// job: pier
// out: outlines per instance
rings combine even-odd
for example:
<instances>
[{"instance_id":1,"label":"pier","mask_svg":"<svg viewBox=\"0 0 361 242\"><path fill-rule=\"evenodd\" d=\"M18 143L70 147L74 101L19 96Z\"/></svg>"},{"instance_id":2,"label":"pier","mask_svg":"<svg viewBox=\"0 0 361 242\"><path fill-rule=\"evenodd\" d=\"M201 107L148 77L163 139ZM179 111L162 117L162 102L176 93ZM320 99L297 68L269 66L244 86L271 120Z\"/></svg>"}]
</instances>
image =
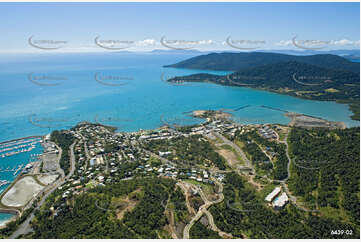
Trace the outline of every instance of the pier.
<instances>
[{"instance_id":1,"label":"pier","mask_svg":"<svg viewBox=\"0 0 361 242\"><path fill-rule=\"evenodd\" d=\"M0 187L4 186L2 185L6 185L12 182L5 180L0 180Z\"/></svg>"},{"instance_id":2,"label":"pier","mask_svg":"<svg viewBox=\"0 0 361 242\"><path fill-rule=\"evenodd\" d=\"M41 139L45 136L29 136L27 137L19 138L11 140L0 142L0 146L4 144L11 143L18 141L30 139L35 138L39 138Z\"/></svg>"},{"instance_id":3,"label":"pier","mask_svg":"<svg viewBox=\"0 0 361 242\"><path fill-rule=\"evenodd\" d=\"M37 136L39 137L35 137L28 138L30 137L9 141L0 143L0 157L3 158L7 157L26 152L28 152L32 151L36 146L35 145L42 142L42 141L41 137Z\"/></svg>"},{"instance_id":4,"label":"pier","mask_svg":"<svg viewBox=\"0 0 361 242\"><path fill-rule=\"evenodd\" d=\"M0 172L15 172L17 173L20 169L21 171L21 169L24 165L22 164L17 166L16 166L12 168L8 167L5 169L0 168ZM15 176L15 173L14 174Z\"/></svg>"},{"instance_id":5,"label":"pier","mask_svg":"<svg viewBox=\"0 0 361 242\"><path fill-rule=\"evenodd\" d=\"M22 169L23 165L22 163L18 168L19 169L15 169L17 170L13 173L14 176Z\"/></svg>"}]
</instances>

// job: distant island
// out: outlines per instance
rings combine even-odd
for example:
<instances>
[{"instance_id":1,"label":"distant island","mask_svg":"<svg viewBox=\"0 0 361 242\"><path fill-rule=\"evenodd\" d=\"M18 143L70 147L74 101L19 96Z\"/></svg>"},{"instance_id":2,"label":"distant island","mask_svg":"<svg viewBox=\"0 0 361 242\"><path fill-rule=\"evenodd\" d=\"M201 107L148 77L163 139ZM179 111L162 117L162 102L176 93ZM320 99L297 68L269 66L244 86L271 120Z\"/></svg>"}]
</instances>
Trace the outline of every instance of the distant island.
<instances>
[{"instance_id":1,"label":"distant island","mask_svg":"<svg viewBox=\"0 0 361 242\"><path fill-rule=\"evenodd\" d=\"M323 55L298 56L270 53L250 52L252 53L224 53L203 55L191 58L173 65L168 65L164 67L216 70L222 70L235 71L231 74L222 76L202 73L185 76L180 76L169 79L168 82L176 83L193 82L209 82L223 85L249 87L280 93L307 99L325 101L335 101L349 104L351 110L354 114L351 119L359 120L359 116L360 68L359 63L355 63L339 56L327 54Z\"/></svg>"}]
</instances>

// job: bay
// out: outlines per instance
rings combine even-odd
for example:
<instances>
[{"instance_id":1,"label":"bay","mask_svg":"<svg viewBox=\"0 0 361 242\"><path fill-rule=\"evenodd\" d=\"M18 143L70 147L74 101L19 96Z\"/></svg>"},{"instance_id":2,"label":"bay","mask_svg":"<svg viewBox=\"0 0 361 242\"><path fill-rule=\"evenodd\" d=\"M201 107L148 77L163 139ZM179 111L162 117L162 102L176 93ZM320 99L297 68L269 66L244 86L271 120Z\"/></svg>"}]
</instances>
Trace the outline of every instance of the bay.
<instances>
[{"instance_id":1,"label":"bay","mask_svg":"<svg viewBox=\"0 0 361 242\"><path fill-rule=\"evenodd\" d=\"M277 123L286 124L290 121L281 112L261 107L268 106L280 109L319 117L333 121L344 121L348 127L359 126L359 122L350 119L351 113L346 105L333 102L326 102L306 100L279 94L242 87L229 87L206 83L199 83L180 85L171 85L163 81L169 77L201 73L226 74L230 72L162 68L163 65L175 63L193 56L189 54L157 54L109 53L87 54L63 54L48 53L40 54L1 56L0 65L0 81L2 85L0 92L0 141L34 135L42 135L47 134L56 129L66 129L81 121L99 122L116 126L121 131L136 131L140 129L151 129L156 128L165 123L187 124L200 121L189 118L185 113L196 109L236 109L245 107L232 113L235 120L244 123Z\"/></svg>"}]
</instances>

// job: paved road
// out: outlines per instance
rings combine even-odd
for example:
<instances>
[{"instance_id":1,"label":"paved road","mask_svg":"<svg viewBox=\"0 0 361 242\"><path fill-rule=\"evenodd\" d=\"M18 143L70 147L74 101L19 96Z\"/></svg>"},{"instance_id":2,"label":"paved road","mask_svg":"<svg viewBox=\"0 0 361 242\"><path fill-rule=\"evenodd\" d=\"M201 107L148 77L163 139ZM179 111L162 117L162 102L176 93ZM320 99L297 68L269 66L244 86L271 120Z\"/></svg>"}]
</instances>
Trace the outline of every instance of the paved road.
<instances>
[{"instance_id":1,"label":"paved road","mask_svg":"<svg viewBox=\"0 0 361 242\"><path fill-rule=\"evenodd\" d=\"M292 202L296 205L297 205L296 202L297 198L291 194L286 183L289 178L291 177L290 166L292 161L289 155L289 146L287 141L289 133L289 129L286 135L285 134L285 139L278 142L285 144L286 146L286 154L288 161L287 169L288 175L287 173L287 178L286 178L282 180L276 180L280 182L281 182L282 186L284 190L288 196L291 202ZM300 206L299 208L301 208Z\"/></svg>"},{"instance_id":2,"label":"paved road","mask_svg":"<svg viewBox=\"0 0 361 242\"><path fill-rule=\"evenodd\" d=\"M208 220L210 224L212 229L215 228L217 232L222 232L217 227L214 222L213 217L209 212L207 209L214 204L216 204L222 202L224 198L223 191L223 185L213 178L210 178L214 181L219 184L220 189L219 194L218 192L219 197L217 200L213 201L209 201L203 192L200 188L198 190L202 199L205 203L199 209L196 215L192 219L186 226L184 229L183 234L183 239L189 239L189 235L191 227L205 214L209 218Z\"/></svg>"},{"instance_id":3,"label":"paved road","mask_svg":"<svg viewBox=\"0 0 361 242\"><path fill-rule=\"evenodd\" d=\"M227 233L219 229L214 222L214 219L212 214L207 210L203 213L207 216L207 218L212 230L216 232L223 238L233 238L232 234ZM212 177L211 179L216 183L219 188L218 195L219 193L219 198L215 201L211 202L214 204L222 202L224 200L223 189L223 184L221 183L216 179Z\"/></svg>"},{"instance_id":4,"label":"paved road","mask_svg":"<svg viewBox=\"0 0 361 242\"><path fill-rule=\"evenodd\" d=\"M286 181L291 177L290 166L292 161L289 155L289 148L287 140L288 139L289 131L289 129L286 135L284 140L279 140L278 138L279 143L282 143L286 145L286 155L288 160L287 171L288 173L286 178L282 180L274 180L270 179L270 181L276 181L281 183L283 187L284 190L288 196L290 200L294 203L296 203L297 198L295 197L291 194L290 193L287 186Z\"/></svg>"},{"instance_id":5,"label":"paved road","mask_svg":"<svg viewBox=\"0 0 361 242\"><path fill-rule=\"evenodd\" d=\"M60 167L60 165L59 165L62 153L62 149L56 144L52 142L50 142L48 143L54 144L57 148L59 152L57 158L57 170L55 172L41 173L33 173L32 175L49 174L59 173L62 179L65 175L64 176L64 172ZM47 190L50 188L48 187L46 187L43 192L41 192L34 198L24 207L23 211L31 207L34 201L42 194Z\"/></svg>"},{"instance_id":6,"label":"paved road","mask_svg":"<svg viewBox=\"0 0 361 242\"><path fill-rule=\"evenodd\" d=\"M220 134L218 133L214 133L212 134L223 140L223 142L233 147L239 154L247 164L246 168L250 169L254 174L255 172L255 171L251 164L251 163L244 153L239 147L239 146L230 141ZM237 174L241 176L243 175L240 170L234 167L232 167L232 165L227 158L226 161L227 161L229 166L233 169L231 170L237 173ZM253 178L250 179L252 179L251 181L253 184Z\"/></svg>"},{"instance_id":7,"label":"paved road","mask_svg":"<svg viewBox=\"0 0 361 242\"><path fill-rule=\"evenodd\" d=\"M286 146L286 156L288 160L287 170L287 174L288 173L286 178L282 180L275 180L269 179L269 181L274 181L279 182L283 184L291 177L290 166L292 161L289 155L289 148L287 140L288 138L289 130L285 136L285 140L279 140L279 143L285 144Z\"/></svg>"},{"instance_id":8,"label":"paved road","mask_svg":"<svg viewBox=\"0 0 361 242\"><path fill-rule=\"evenodd\" d=\"M287 178L286 178L282 180L278 180L281 184L284 190L289 198L290 201L299 209L306 212L319 212L319 210L314 210L306 208L297 203L297 198L291 194L286 183L290 178L291 177L290 166L292 162L292 161L289 155L289 146L287 141L288 137L290 131L288 130L284 140L278 142L285 144L286 146L286 155L289 162L288 161L287 170L288 174Z\"/></svg>"},{"instance_id":9,"label":"paved road","mask_svg":"<svg viewBox=\"0 0 361 242\"><path fill-rule=\"evenodd\" d=\"M65 183L67 179L68 179L73 175L75 168L75 160L74 149L75 141L70 147L70 158L71 166L69 174L65 177L63 177L52 184L52 188L45 193L45 194L40 201L37 206L29 216L22 224L18 226L17 230L8 238L13 239L14 239L23 234L25 234L31 231L32 230L30 224L34 217L34 212L40 208L43 204L48 196L55 190L60 186ZM58 153L61 155L61 152Z\"/></svg>"},{"instance_id":10,"label":"paved road","mask_svg":"<svg viewBox=\"0 0 361 242\"><path fill-rule=\"evenodd\" d=\"M195 217L193 217L191 221L188 223L184 229L183 234L183 239L189 239L189 234L190 230L194 223L200 219L203 215L206 210L207 212L207 208L211 205L208 203L204 204L203 204L199 209Z\"/></svg>"},{"instance_id":11,"label":"paved road","mask_svg":"<svg viewBox=\"0 0 361 242\"><path fill-rule=\"evenodd\" d=\"M286 135L285 134L285 139L282 141L279 142L282 143L286 145L286 155L289 162L288 163L287 168L288 174L287 178L286 178L283 180L284 182L288 180L290 177L291 176L290 169L291 162L292 162L290 157L289 154L289 148L287 140L288 139L289 131L289 129Z\"/></svg>"},{"instance_id":12,"label":"paved road","mask_svg":"<svg viewBox=\"0 0 361 242\"><path fill-rule=\"evenodd\" d=\"M79 132L78 134L80 135L84 143L84 149L87 161L86 159L85 164L85 170L87 169L88 163L89 162L91 158L89 154L89 151L87 146L87 142L84 136Z\"/></svg>"},{"instance_id":13,"label":"paved road","mask_svg":"<svg viewBox=\"0 0 361 242\"><path fill-rule=\"evenodd\" d=\"M60 161L62 154L63 150L62 152L61 146L60 148L57 144L53 143L57 148L59 150L57 162L58 164L56 172L57 170L58 174L59 172L62 178L65 176L63 169L61 169L60 165Z\"/></svg>"},{"instance_id":14,"label":"paved road","mask_svg":"<svg viewBox=\"0 0 361 242\"><path fill-rule=\"evenodd\" d=\"M232 238L234 237L230 234L220 230L215 224L214 221L214 219L211 213L207 210L203 213L207 216L207 218L209 223L211 227L211 230L215 231L216 233L217 231L219 235L223 238Z\"/></svg>"}]
</instances>

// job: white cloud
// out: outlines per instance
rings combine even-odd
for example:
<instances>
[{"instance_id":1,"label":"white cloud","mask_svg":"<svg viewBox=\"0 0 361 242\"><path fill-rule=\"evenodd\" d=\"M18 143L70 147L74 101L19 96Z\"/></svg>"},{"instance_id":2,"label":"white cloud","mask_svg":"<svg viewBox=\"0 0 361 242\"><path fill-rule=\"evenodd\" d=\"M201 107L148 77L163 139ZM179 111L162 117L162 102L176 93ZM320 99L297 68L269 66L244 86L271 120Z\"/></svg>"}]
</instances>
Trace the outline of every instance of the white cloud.
<instances>
[{"instance_id":1,"label":"white cloud","mask_svg":"<svg viewBox=\"0 0 361 242\"><path fill-rule=\"evenodd\" d=\"M331 40L330 44L335 45L342 45L340 46L349 45L360 45L360 41L358 40L359 41L354 41L346 39L342 39L340 40Z\"/></svg>"},{"instance_id":2,"label":"white cloud","mask_svg":"<svg viewBox=\"0 0 361 242\"><path fill-rule=\"evenodd\" d=\"M136 40L136 45L139 46L153 46L157 44L156 40L152 39L143 39L145 40L137 41Z\"/></svg>"},{"instance_id":3,"label":"white cloud","mask_svg":"<svg viewBox=\"0 0 361 242\"><path fill-rule=\"evenodd\" d=\"M212 44L216 43L212 40L201 40L197 42L200 44Z\"/></svg>"},{"instance_id":4,"label":"white cloud","mask_svg":"<svg viewBox=\"0 0 361 242\"><path fill-rule=\"evenodd\" d=\"M282 40L278 42L275 44L278 46L289 46L293 45L292 40Z\"/></svg>"},{"instance_id":5,"label":"white cloud","mask_svg":"<svg viewBox=\"0 0 361 242\"><path fill-rule=\"evenodd\" d=\"M354 45L360 45L360 41L354 41L346 39L334 40L319 40L313 39L315 40L309 40L298 39L294 40L299 44L305 46L311 46L324 45L322 46L331 45L337 46ZM291 40L282 40L278 42L274 45L281 46L291 46L293 45L293 41Z\"/></svg>"}]
</instances>

